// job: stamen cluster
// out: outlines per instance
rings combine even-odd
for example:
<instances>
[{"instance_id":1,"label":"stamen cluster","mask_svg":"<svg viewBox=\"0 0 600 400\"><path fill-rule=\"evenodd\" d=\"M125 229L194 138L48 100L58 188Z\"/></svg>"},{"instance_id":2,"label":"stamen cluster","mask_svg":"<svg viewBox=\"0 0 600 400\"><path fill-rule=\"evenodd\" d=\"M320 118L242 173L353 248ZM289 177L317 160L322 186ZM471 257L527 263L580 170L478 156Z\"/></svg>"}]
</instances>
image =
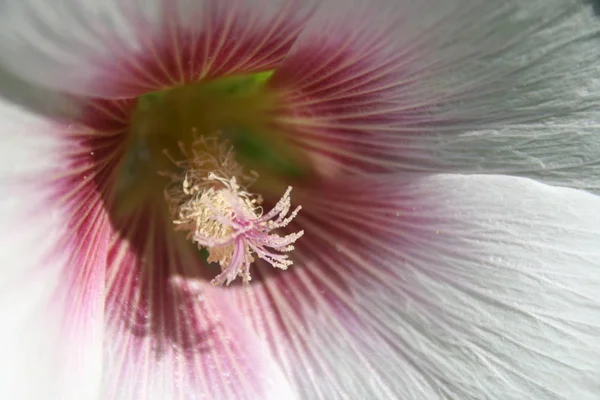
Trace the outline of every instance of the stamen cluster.
<instances>
[{"instance_id":1,"label":"stamen cluster","mask_svg":"<svg viewBox=\"0 0 600 400\"><path fill-rule=\"evenodd\" d=\"M301 209L300 205L290 213L291 201L290 186L271 211L264 214L261 206L262 198L258 195L251 193L246 189L258 178L256 173L247 174L240 165L236 163L232 146L213 137L209 138L200 137L192 143L192 151L186 151L181 143L180 150L185 157L184 161L176 161L166 152L167 156L185 173L179 174L162 173L172 179L165 193L176 230L188 231L187 237L201 248L208 249L208 262L216 262L220 264L222 272L211 281L212 285L228 284L240 276L246 285L251 279L249 269L257 256L277 268L286 269L292 263L287 254L294 249L293 243L303 235L303 231L281 236L271 231L287 226Z\"/></svg>"}]
</instances>

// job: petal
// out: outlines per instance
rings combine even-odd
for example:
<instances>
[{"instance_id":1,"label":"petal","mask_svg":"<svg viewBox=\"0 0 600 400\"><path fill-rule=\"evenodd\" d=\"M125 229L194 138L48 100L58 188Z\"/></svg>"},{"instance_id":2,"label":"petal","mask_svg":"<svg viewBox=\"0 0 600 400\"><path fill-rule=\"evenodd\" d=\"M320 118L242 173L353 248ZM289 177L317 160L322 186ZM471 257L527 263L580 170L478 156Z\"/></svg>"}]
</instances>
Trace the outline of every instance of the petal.
<instances>
[{"instance_id":1,"label":"petal","mask_svg":"<svg viewBox=\"0 0 600 400\"><path fill-rule=\"evenodd\" d=\"M474 131L463 134L423 137L415 140L414 146L421 149L419 157L415 157L413 168L417 170L469 173L484 173L507 174L529 177L552 185L576 188L600 194L600 156L599 113L594 111L586 113L555 118L544 122L508 125L504 128Z\"/></svg>"},{"instance_id":2,"label":"petal","mask_svg":"<svg viewBox=\"0 0 600 400\"><path fill-rule=\"evenodd\" d=\"M444 160L437 160L441 140L448 140L449 163L460 159L463 149L454 147L457 135L485 130L484 139L496 132L520 132L522 137L535 139L535 148L542 146L543 134L549 130L543 123L551 117L562 117L563 131L574 131L590 116L578 114L582 110L600 107L600 80L596 71L600 53L597 36L600 26L593 17L590 7L571 0L526 1L461 0L445 1L442 6L436 1L393 1L331 0L323 2L294 45L284 63L274 76L272 84L280 90L284 99L278 120L291 140L328 160L328 164L341 170L443 170ZM526 157L533 159L541 153L545 162L557 155L524 147ZM583 138L576 149L587 154L589 150ZM470 160L462 169L473 173L476 168ZM530 161L526 169L538 170L543 167ZM512 140L510 136L502 135L500 146ZM557 167L568 167L559 161Z\"/></svg>"},{"instance_id":3,"label":"petal","mask_svg":"<svg viewBox=\"0 0 600 400\"><path fill-rule=\"evenodd\" d=\"M301 398L319 399L344 398L423 400L542 400L597 399L600 387L600 247L600 198L584 192L546 186L527 179L510 177L442 175L405 177L357 179L320 194L306 194L300 219L306 234L298 243L296 263L290 270L264 280L267 268L259 267L248 293L237 292L238 301L261 338L270 343L286 373L293 377Z\"/></svg>"},{"instance_id":4,"label":"petal","mask_svg":"<svg viewBox=\"0 0 600 400\"><path fill-rule=\"evenodd\" d=\"M3 348L0 364L0 392L9 399L96 399L101 377L101 354L104 292L104 273L109 227L100 195L102 183L106 178L102 160L92 158L85 133L70 131L57 123L34 116L0 99L0 136L2 160L0 167L0 263L1 267L0 292L0 338Z\"/></svg>"},{"instance_id":5,"label":"petal","mask_svg":"<svg viewBox=\"0 0 600 400\"><path fill-rule=\"evenodd\" d=\"M233 307L228 298L236 291L210 287L208 283L220 270L201 261L200 255L184 238L177 235L163 218L160 210L149 204L138 208L135 212L114 224L120 231L111 242L107 278L106 330L103 390L102 399L112 400L147 399L233 399L237 400L296 399L287 380L272 358L266 345L260 341L245 322L239 310Z\"/></svg>"},{"instance_id":6,"label":"petal","mask_svg":"<svg viewBox=\"0 0 600 400\"><path fill-rule=\"evenodd\" d=\"M51 118L69 118L76 114L78 108L73 99L65 97L63 94L38 87L20 79L10 72L0 68L0 96L6 101L20 105L39 114L46 115Z\"/></svg>"},{"instance_id":7,"label":"petal","mask_svg":"<svg viewBox=\"0 0 600 400\"><path fill-rule=\"evenodd\" d=\"M84 95L117 97L138 95L145 92L221 75L271 69L279 63L293 42L311 7L311 0L236 0L230 1L208 0L150 0L131 2L112 0L99 1L65 0L50 3L40 0L25 0L5 4L0 22L0 62L23 78L53 88Z\"/></svg>"}]
</instances>

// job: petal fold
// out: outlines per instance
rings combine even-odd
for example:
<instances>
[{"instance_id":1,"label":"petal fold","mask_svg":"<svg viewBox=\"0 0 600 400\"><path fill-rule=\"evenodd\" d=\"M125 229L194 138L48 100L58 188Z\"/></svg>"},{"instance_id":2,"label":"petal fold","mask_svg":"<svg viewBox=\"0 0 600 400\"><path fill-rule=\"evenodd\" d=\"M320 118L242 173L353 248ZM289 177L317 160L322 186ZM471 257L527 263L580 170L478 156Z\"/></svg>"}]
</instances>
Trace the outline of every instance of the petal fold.
<instances>
[{"instance_id":1,"label":"petal fold","mask_svg":"<svg viewBox=\"0 0 600 400\"><path fill-rule=\"evenodd\" d=\"M562 116L535 123L514 124L492 129L471 131L463 134L449 135L424 136L415 140L413 146L418 149L411 169L425 171L439 171L463 173L482 173L505 174L527 177L553 185L582 189L600 195L600 155L599 114L596 110L574 115Z\"/></svg>"},{"instance_id":2,"label":"petal fold","mask_svg":"<svg viewBox=\"0 0 600 400\"><path fill-rule=\"evenodd\" d=\"M306 233L297 246L295 267L272 278L265 267L256 268L253 281L264 280L237 294L239 303L260 336L270 343L281 365L294 382L301 398L321 399L340 398L439 400L598 399L600 377L600 252L600 198L581 191L547 186L527 179L501 176L417 175L391 178L354 179L325 192L305 194L303 214L298 217Z\"/></svg>"}]
</instances>

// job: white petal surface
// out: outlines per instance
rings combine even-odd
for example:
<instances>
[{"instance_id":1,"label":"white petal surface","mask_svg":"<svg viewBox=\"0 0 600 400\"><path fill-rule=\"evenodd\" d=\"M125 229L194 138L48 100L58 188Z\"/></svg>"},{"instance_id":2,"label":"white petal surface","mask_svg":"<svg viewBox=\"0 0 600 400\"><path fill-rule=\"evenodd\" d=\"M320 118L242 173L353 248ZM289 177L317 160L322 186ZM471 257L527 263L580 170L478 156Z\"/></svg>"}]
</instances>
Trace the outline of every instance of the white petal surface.
<instances>
[{"instance_id":1,"label":"white petal surface","mask_svg":"<svg viewBox=\"0 0 600 400\"><path fill-rule=\"evenodd\" d=\"M0 62L23 78L52 88L85 95L114 97L131 96L213 76L268 69L273 68L284 56L296 37L311 8L312 0L137 0L131 1L109 0L21 0L4 2L0 20Z\"/></svg>"},{"instance_id":2,"label":"white petal surface","mask_svg":"<svg viewBox=\"0 0 600 400\"><path fill-rule=\"evenodd\" d=\"M455 135L435 135L416 138L413 144L416 154L410 169L420 170L471 173L485 173L508 174L529 177L553 185L580 188L600 195L600 117L600 113L592 111L575 116L556 118L537 123L511 124L493 129L473 131Z\"/></svg>"},{"instance_id":3,"label":"white petal surface","mask_svg":"<svg viewBox=\"0 0 600 400\"><path fill-rule=\"evenodd\" d=\"M56 116L67 117L75 115L78 109L72 99L66 98L63 94L34 85L19 78L12 73L4 69L0 68L0 93L5 100L22 106L29 110L41 114L56 117Z\"/></svg>"},{"instance_id":4,"label":"white petal surface","mask_svg":"<svg viewBox=\"0 0 600 400\"><path fill-rule=\"evenodd\" d=\"M297 262L289 271L267 278L268 269L259 268L262 278L256 273L249 293L238 292L238 299L258 333L270 343L282 366L294 379L301 398L320 399L486 400L598 400L600 396L600 198L577 190L551 187L518 177L439 175L348 182L319 195L307 194L301 201L304 206L301 223L306 232L296 250Z\"/></svg>"},{"instance_id":5,"label":"white petal surface","mask_svg":"<svg viewBox=\"0 0 600 400\"><path fill-rule=\"evenodd\" d=\"M600 77L597 66L600 60L600 21L592 14L592 7L577 0L503 1L487 0L418 1L403 0L331 0L323 2L298 39L274 79L274 84L284 91L286 102L279 121L290 133L290 139L326 158L340 170L412 170L444 172L505 172L543 178L549 182L580 187L597 187L590 175L600 170L587 168L600 158L597 139L590 136L598 129L589 125L600 116ZM572 183L575 178L585 182Z\"/></svg>"},{"instance_id":6,"label":"white petal surface","mask_svg":"<svg viewBox=\"0 0 600 400\"><path fill-rule=\"evenodd\" d=\"M58 124L42 120L0 99L0 138L1 146L0 181L0 296L0 342L2 346L0 361L0 392L3 398L19 400L84 400L96 398L100 384L103 311L104 266L109 232L93 173L103 171L94 167L90 154L72 132L67 136Z\"/></svg>"}]
</instances>

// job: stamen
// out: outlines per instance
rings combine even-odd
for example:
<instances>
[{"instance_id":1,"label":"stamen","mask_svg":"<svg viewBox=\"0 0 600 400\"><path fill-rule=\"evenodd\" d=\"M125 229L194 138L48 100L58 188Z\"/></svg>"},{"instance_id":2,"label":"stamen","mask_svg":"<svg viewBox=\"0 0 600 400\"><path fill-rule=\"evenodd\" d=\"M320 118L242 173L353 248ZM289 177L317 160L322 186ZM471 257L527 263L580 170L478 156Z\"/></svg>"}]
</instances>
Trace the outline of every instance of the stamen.
<instances>
[{"instance_id":1,"label":"stamen","mask_svg":"<svg viewBox=\"0 0 600 400\"><path fill-rule=\"evenodd\" d=\"M264 215L260 205L262 201L261 197L248 191L248 187L258 178L256 172L245 173L242 167L236 163L233 148L227 141L219 141L217 137L205 138L201 137L192 142L192 151L187 151L181 143L179 147L185 159L177 162L167 151L166 156L183 171L180 175L166 172L160 174L170 178L171 182L164 191L175 226L175 230L188 231L187 238L196 243L199 249L206 248L209 254L208 261L220 263L222 272L210 282L214 285L228 284L239 276L246 285L251 279L249 270L256 257L261 258L276 268L285 269L293 263L286 254L294 249L293 243L303 235L303 231L281 236L271 231L287 226L300 211L300 206L290 213L291 201L291 187L289 187L273 209Z\"/></svg>"}]
</instances>

